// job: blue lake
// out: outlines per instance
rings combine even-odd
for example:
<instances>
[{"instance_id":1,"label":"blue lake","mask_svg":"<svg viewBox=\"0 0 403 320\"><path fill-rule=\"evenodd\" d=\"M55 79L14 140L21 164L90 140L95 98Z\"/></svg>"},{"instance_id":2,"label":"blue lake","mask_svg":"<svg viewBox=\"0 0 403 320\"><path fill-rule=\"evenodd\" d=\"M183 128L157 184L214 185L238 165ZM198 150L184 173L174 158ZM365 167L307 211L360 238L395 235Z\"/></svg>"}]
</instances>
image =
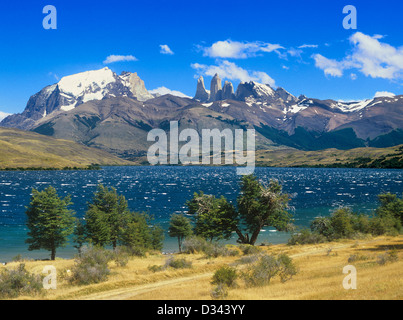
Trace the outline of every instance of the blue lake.
<instances>
[{"instance_id":1,"label":"blue lake","mask_svg":"<svg viewBox=\"0 0 403 320\"><path fill-rule=\"evenodd\" d=\"M0 261L9 261L18 254L32 258L49 258L49 253L45 251L28 251L25 242L27 229L25 225L25 207L29 204L32 187L41 190L50 185L56 188L60 196L71 195L74 204L71 208L75 210L78 217L83 216L98 184L115 187L128 201L130 209L134 211L143 211L151 214L166 230L171 213L186 213L186 201L192 198L193 193L201 190L208 194L223 195L235 203L239 190L239 178L234 167L148 167L108 167L98 171L38 171L0 172ZM296 225L308 227L310 223L315 217L328 215L340 206L348 206L356 211L371 214L378 204L377 195L384 192L403 193L403 170L349 169L276 168L256 168L255 173L261 180L277 179L282 183L284 191L292 195L291 205ZM265 228L261 233L257 243L284 243L289 238L288 234ZM77 252L71 245L57 251L57 257L70 258ZM177 241L165 235L164 251L177 251ZM235 236L230 242L235 243Z\"/></svg>"}]
</instances>

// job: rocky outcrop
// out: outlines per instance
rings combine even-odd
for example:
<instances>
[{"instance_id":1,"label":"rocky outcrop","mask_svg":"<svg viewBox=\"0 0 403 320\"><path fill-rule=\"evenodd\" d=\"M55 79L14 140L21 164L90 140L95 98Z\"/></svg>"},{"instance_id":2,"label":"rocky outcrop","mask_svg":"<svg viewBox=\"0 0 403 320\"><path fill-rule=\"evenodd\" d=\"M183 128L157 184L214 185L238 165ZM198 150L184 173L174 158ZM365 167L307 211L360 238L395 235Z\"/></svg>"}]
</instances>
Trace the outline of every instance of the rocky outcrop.
<instances>
[{"instance_id":1,"label":"rocky outcrop","mask_svg":"<svg viewBox=\"0 0 403 320\"><path fill-rule=\"evenodd\" d=\"M235 99L234 89L232 83L228 81L225 81L224 86L222 92L222 98L223 100L230 99Z\"/></svg>"},{"instance_id":2,"label":"rocky outcrop","mask_svg":"<svg viewBox=\"0 0 403 320\"><path fill-rule=\"evenodd\" d=\"M215 74L211 82L210 97L209 101L210 100L212 102L217 101L222 99L222 85L221 80L218 74Z\"/></svg>"},{"instance_id":3,"label":"rocky outcrop","mask_svg":"<svg viewBox=\"0 0 403 320\"><path fill-rule=\"evenodd\" d=\"M135 73L127 72L125 72L120 75L120 77L124 83L125 86L129 88L134 97L139 101L146 101L150 99L154 98L154 96L148 92L146 88L143 80Z\"/></svg>"},{"instance_id":4,"label":"rocky outcrop","mask_svg":"<svg viewBox=\"0 0 403 320\"><path fill-rule=\"evenodd\" d=\"M280 87L276 89L276 96L277 96L283 100L285 102L296 102L298 99L294 96L288 92L284 89Z\"/></svg>"},{"instance_id":5,"label":"rocky outcrop","mask_svg":"<svg viewBox=\"0 0 403 320\"><path fill-rule=\"evenodd\" d=\"M196 93L194 98L195 100L199 100L201 102L205 102L209 101L209 92L205 89L204 80L204 79L201 75L198 80L197 85Z\"/></svg>"}]
</instances>

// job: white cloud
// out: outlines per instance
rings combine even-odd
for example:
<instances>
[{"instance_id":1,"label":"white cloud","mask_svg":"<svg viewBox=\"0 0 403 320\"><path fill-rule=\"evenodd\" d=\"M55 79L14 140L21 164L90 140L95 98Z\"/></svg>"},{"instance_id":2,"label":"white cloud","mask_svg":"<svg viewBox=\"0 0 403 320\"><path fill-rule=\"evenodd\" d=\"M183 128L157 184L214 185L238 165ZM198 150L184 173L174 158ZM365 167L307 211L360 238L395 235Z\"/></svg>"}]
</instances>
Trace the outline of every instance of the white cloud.
<instances>
[{"instance_id":1,"label":"white cloud","mask_svg":"<svg viewBox=\"0 0 403 320\"><path fill-rule=\"evenodd\" d=\"M384 91L378 91L377 93L376 91L374 98L381 97L394 97L395 95L395 94L390 92Z\"/></svg>"},{"instance_id":2,"label":"white cloud","mask_svg":"<svg viewBox=\"0 0 403 320\"><path fill-rule=\"evenodd\" d=\"M343 71L344 69L343 64L333 59L329 59L319 54L314 54L312 57L314 58L316 67L324 71L325 75L329 75L335 77L340 77L343 75Z\"/></svg>"},{"instance_id":3,"label":"white cloud","mask_svg":"<svg viewBox=\"0 0 403 320\"><path fill-rule=\"evenodd\" d=\"M164 95L169 94L176 96L187 98L192 98L179 91L173 90L171 90L163 86L158 88L151 90L148 91L152 94Z\"/></svg>"},{"instance_id":4,"label":"white cloud","mask_svg":"<svg viewBox=\"0 0 403 320\"><path fill-rule=\"evenodd\" d=\"M316 67L322 69L326 75L330 75L336 77L341 77L344 70L351 69L356 69L368 77L395 80L403 78L403 47L396 48L388 44L378 41L384 37L379 35L371 36L366 35L360 32L356 32L349 39L352 49L352 53L340 61L329 59L319 54L313 55Z\"/></svg>"},{"instance_id":5,"label":"white cloud","mask_svg":"<svg viewBox=\"0 0 403 320\"><path fill-rule=\"evenodd\" d=\"M125 55L127 56L121 55L109 55L103 63L105 64L116 63L114 62L132 61L138 61L138 59L132 55Z\"/></svg>"},{"instance_id":6,"label":"white cloud","mask_svg":"<svg viewBox=\"0 0 403 320\"><path fill-rule=\"evenodd\" d=\"M168 45L160 45L160 53L162 54L169 55L173 55L174 53L169 47Z\"/></svg>"},{"instance_id":7,"label":"white cloud","mask_svg":"<svg viewBox=\"0 0 403 320\"><path fill-rule=\"evenodd\" d=\"M350 76L350 77L352 80L356 80L358 78L356 74L355 73L351 73Z\"/></svg>"},{"instance_id":8,"label":"white cloud","mask_svg":"<svg viewBox=\"0 0 403 320\"><path fill-rule=\"evenodd\" d=\"M260 53L264 52L266 53L275 52L279 54L279 49L285 49L278 44L273 44L261 42L240 42L229 40L224 41L218 41L212 44L212 46L202 48L204 56L215 58L225 58L244 59L257 56L259 52Z\"/></svg>"},{"instance_id":9,"label":"white cloud","mask_svg":"<svg viewBox=\"0 0 403 320\"><path fill-rule=\"evenodd\" d=\"M11 115L11 114L0 111L0 121L1 121L8 116Z\"/></svg>"},{"instance_id":10,"label":"white cloud","mask_svg":"<svg viewBox=\"0 0 403 320\"><path fill-rule=\"evenodd\" d=\"M199 71L200 75L213 76L217 73L221 78L232 80L238 80L242 82L256 81L261 83L268 84L273 87L275 87L275 80L270 77L267 73L260 71L249 71L242 68L233 63L226 60L218 61L217 65L206 65L195 63L190 66Z\"/></svg>"},{"instance_id":11,"label":"white cloud","mask_svg":"<svg viewBox=\"0 0 403 320\"><path fill-rule=\"evenodd\" d=\"M359 68L362 73L373 78L395 79L403 76L403 47L396 48L388 44L378 41L379 37L371 37L362 33L358 32L350 37L350 42L355 46L353 54L348 59Z\"/></svg>"},{"instance_id":12,"label":"white cloud","mask_svg":"<svg viewBox=\"0 0 403 320\"><path fill-rule=\"evenodd\" d=\"M307 44L303 44L305 45L302 45L298 47L299 49L310 48L318 48L318 45Z\"/></svg>"}]
</instances>

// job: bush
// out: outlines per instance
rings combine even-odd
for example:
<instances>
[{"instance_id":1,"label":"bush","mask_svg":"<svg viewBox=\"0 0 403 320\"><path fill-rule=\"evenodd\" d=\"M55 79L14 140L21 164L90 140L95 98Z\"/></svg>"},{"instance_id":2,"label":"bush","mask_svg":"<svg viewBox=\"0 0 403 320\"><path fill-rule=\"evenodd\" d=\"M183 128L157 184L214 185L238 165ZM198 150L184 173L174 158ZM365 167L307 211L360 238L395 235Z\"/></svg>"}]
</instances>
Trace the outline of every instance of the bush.
<instances>
[{"instance_id":1,"label":"bush","mask_svg":"<svg viewBox=\"0 0 403 320\"><path fill-rule=\"evenodd\" d=\"M43 288L42 280L41 276L32 274L28 272L25 268L25 264L21 264L15 269L4 269L0 275L0 298L15 298L21 295L35 295L40 293Z\"/></svg>"},{"instance_id":2,"label":"bush","mask_svg":"<svg viewBox=\"0 0 403 320\"><path fill-rule=\"evenodd\" d=\"M205 252L207 247L209 246L209 243L205 240L199 237L194 236L186 238L183 242L183 252L185 253L192 254Z\"/></svg>"},{"instance_id":3,"label":"bush","mask_svg":"<svg viewBox=\"0 0 403 320\"><path fill-rule=\"evenodd\" d=\"M224 266L220 268L214 273L213 278L211 283L217 285L224 285L228 287L234 287L236 284L236 280L238 276L236 271L235 269L228 266Z\"/></svg>"},{"instance_id":4,"label":"bush","mask_svg":"<svg viewBox=\"0 0 403 320\"><path fill-rule=\"evenodd\" d=\"M224 246L218 243L207 242L206 240L199 237L192 237L186 238L183 242L183 253L191 254L200 253L205 253L207 257L211 258L215 258L221 256L233 256L238 254L236 250L231 250Z\"/></svg>"},{"instance_id":5,"label":"bush","mask_svg":"<svg viewBox=\"0 0 403 320\"><path fill-rule=\"evenodd\" d=\"M381 217L377 216L371 219L369 226L370 232L374 235L376 236L385 234L394 236L398 235L399 231L401 227L400 225L400 221L393 217L389 215L385 215L387 216Z\"/></svg>"},{"instance_id":6,"label":"bush","mask_svg":"<svg viewBox=\"0 0 403 320\"><path fill-rule=\"evenodd\" d=\"M192 267L192 263L183 258L179 259L173 257L169 257L165 264L165 268L171 267L175 269L181 269L190 268Z\"/></svg>"},{"instance_id":7,"label":"bush","mask_svg":"<svg viewBox=\"0 0 403 320\"><path fill-rule=\"evenodd\" d=\"M386 252L386 253L377 256L377 263L380 265L384 265L389 262L396 262L398 259L397 251L394 248L394 250Z\"/></svg>"},{"instance_id":8,"label":"bush","mask_svg":"<svg viewBox=\"0 0 403 320\"><path fill-rule=\"evenodd\" d=\"M228 287L222 284L219 284L213 289L211 293L211 297L214 299L223 299L227 297L228 295Z\"/></svg>"},{"instance_id":9,"label":"bush","mask_svg":"<svg viewBox=\"0 0 403 320\"><path fill-rule=\"evenodd\" d=\"M295 265L293 264L292 260L288 255L284 254L280 254L277 258L277 263L278 261L280 271L279 272L280 278L282 282L285 282L289 280L296 274L297 274L297 269Z\"/></svg>"},{"instance_id":10,"label":"bush","mask_svg":"<svg viewBox=\"0 0 403 320\"><path fill-rule=\"evenodd\" d=\"M250 264L254 263L259 260L260 256L261 255L250 255L242 257L235 262L235 264Z\"/></svg>"},{"instance_id":11,"label":"bush","mask_svg":"<svg viewBox=\"0 0 403 320\"><path fill-rule=\"evenodd\" d=\"M128 248L126 247L118 247L114 249L113 254L113 260L115 261L116 265L122 267L126 266L129 260L130 252Z\"/></svg>"},{"instance_id":12,"label":"bush","mask_svg":"<svg viewBox=\"0 0 403 320\"><path fill-rule=\"evenodd\" d=\"M321 234L315 233L312 232L307 229L303 229L300 233L294 234L291 237L288 241L288 245L309 244L314 244L323 243L327 240L325 236Z\"/></svg>"},{"instance_id":13,"label":"bush","mask_svg":"<svg viewBox=\"0 0 403 320\"><path fill-rule=\"evenodd\" d=\"M358 261L368 260L369 258L369 257L364 255L360 255L354 254L355 255L351 255L348 259L348 263L352 263Z\"/></svg>"},{"instance_id":14,"label":"bush","mask_svg":"<svg viewBox=\"0 0 403 320\"><path fill-rule=\"evenodd\" d=\"M244 255L250 255L257 254L261 252L261 249L258 247L257 247L250 245L246 244L242 244L240 245L239 246L240 251L241 250Z\"/></svg>"},{"instance_id":15,"label":"bush","mask_svg":"<svg viewBox=\"0 0 403 320\"><path fill-rule=\"evenodd\" d=\"M75 265L72 269L72 276L69 281L84 285L101 282L106 280L110 273L108 266L108 262L114 258L112 253L100 247L85 246L80 249L80 253L78 255L75 260Z\"/></svg>"},{"instance_id":16,"label":"bush","mask_svg":"<svg viewBox=\"0 0 403 320\"><path fill-rule=\"evenodd\" d=\"M242 273L242 277L245 282L246 286L251 287L268 285L272 279L277 275L279 275L282 282L288 281L294 275L297 273L297 269L292 260L289 256L285 254L280 254L277 258L273 256L267 255L262 255L258 261L248 267L245 272Z\"/></svg>"},{"instance_id":17,"label":"bush","mask_svg":"<svg viewBox=\"0 0 403 320\"><path fill-rule=\"evenodd\" d=\"M148 269L149 270L155 273L156 272L158 272L164 270L164 266L152 265L153 266L149 266Z\"/></svg>"}]
</instances>

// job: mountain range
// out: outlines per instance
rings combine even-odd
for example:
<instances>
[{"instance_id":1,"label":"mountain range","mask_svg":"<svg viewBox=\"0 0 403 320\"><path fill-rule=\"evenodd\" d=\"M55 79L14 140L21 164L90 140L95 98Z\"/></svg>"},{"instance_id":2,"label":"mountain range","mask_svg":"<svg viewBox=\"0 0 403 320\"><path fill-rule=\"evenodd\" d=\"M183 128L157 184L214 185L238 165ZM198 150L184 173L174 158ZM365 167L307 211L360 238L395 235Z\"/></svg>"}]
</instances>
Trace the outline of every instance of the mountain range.
<instances>
[{"instance_id":1,"label":"mountain range","mask_svg":"<svg viewBox=\"0 0 403 320\"><path fill-rule=\"evenodd\" d=\"M32 131L48 136L75 141L90 147L100 148L126 159L132 159L145 154L151 144L147 139L148 132L154 128L169 130L169 121L179 121L179 130L186 128L194 128L200 133L202 129L220 129L255 128L257 133L256 145L258 149L271 150L293 148L303 150L319 150L327 148L335 148L344 150L361 147L387 147L403 144L403 95L391 97L378 97L362 101L348 102L310 98L303 95L297 97L282 88L273 88L268 85L255 82L241 82L235 91L231 82L227 81L223 85L218 73L212 78L210 90L206 90L203 77L198 78L194 99L169 94L161 96L148 92L144 83L136 73L126 72L118 75L108 68L85 72L65 77L55 84L44 88L30 98L24 111L20 114L10 115L0 122L0 126Z\"/></svg>"}]
</instances>

